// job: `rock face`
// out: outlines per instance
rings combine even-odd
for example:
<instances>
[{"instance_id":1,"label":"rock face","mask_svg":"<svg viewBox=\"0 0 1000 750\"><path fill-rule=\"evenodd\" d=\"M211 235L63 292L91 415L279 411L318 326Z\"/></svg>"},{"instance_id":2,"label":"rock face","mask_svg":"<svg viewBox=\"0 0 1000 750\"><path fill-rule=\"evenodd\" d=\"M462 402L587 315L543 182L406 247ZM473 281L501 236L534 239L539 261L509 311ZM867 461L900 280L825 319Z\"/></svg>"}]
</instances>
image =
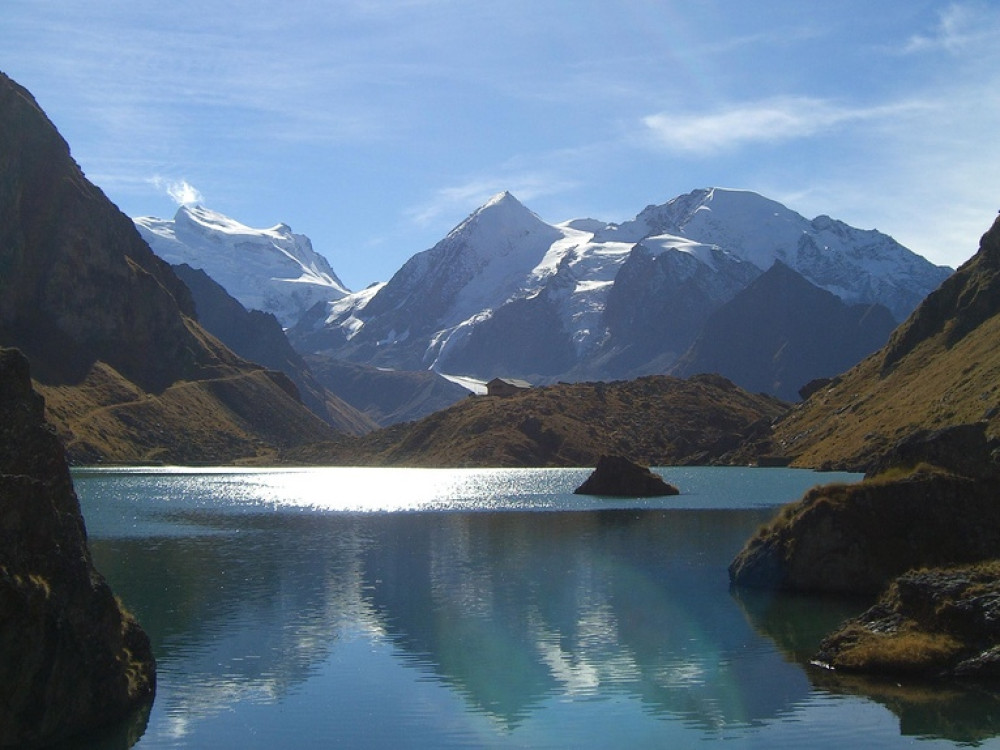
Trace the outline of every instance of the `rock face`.
<instances>
[{"instance_id":1,"label":"rock face","mask_svg":"<svg viewBox=\"0 0 1000 750\"><path fill-rule=\"evenodd\" d=\"M680 490L666 482L648 468L639 465L621 456L607 455L600 458L594 471L583 484L575 490L574 494L626 497L650 497L678 495Z\"/></svg>"},{"instance_id":2,"label":"rock face","mask_svg":"<svg viewBox=\"0 0 1000 750\"><path fill-rule=\"evenodd\" d=\"M1000 441L988 438L986 422L957 425L936 430L919 430L899 442L884 455L874 462L866 476L875 477L896 466L914 467L922 463L940 467L962 476L985 480L994 480L1000 477L1000 456L997 451L1000 446Z\"/></svg>"},{"instance_id":3,"label":"rock face","mask_svg":"<svg viewBox=\"0 0 1000 750\"><path fill-rule=\"evenodd\" d=\"M872 608L843 626L822 642L817 660L835 669L846 671L925 677L957 676L995 679L1000 676L1000 562L986 565L948 569L912 571L899 577Z\"/></svg>"},{"instance_id":4,"label":"rock face","mask_svg":"<svg viewBox=\"0 0 1000 750\"><path fill-rule=\"evenodd\" d=\"M1000 546L1000 506L996 503L997 484L935 471L919 471L904 478L891 481L872 480L853 485L834 485L812 489L801 500L786 507L774 520L749 541L728 568L732 583L743 586L839 594L876 594L896 576L916 567L977 562L995 557Z\"/></svg>"},{"instance_id":5,"label":"rock face","mask_svg":"<svg viewBox=\"0 0 1000 750\"><path fill-rule=\"evenodd\" d=\"M0 746L49 743L122 718L154 695L154 663L148 638L130 614L124 611L91 561L82 517L62 449L53 432L43 423L43 399L32 390L27 361L17 350L0 349Z\"/></svg>"}]
</instances>

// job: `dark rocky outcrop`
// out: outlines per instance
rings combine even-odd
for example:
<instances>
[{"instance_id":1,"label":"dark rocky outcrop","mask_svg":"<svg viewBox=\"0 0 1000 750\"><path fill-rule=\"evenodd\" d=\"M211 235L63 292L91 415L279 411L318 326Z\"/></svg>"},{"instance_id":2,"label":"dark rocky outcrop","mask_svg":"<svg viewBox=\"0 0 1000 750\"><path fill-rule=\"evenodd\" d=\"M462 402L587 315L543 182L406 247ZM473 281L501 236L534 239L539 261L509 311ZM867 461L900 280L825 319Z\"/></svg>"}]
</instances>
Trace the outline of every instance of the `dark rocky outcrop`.
<instances>
[{"instance_id":1,"label":"dark rocky outcrop","mask_svg":"<svg viewBox=\"0 0 1000 750\"><path fill-rule=\"evenodd\" d=\"M677 495L680 491L647 468L635 463L624 457L616 455L605 455L600 458L594 471L574 492L574 494L625 497L652 497Z\"/></svg>"},{"instance_id":2,"label":"dark rocky outcrop","mask_svg":"<svg viewBox=\"0 0 1000 750\"><path fill-rule=\"evenodd\" d=\"M1000 549L1000 508L996 484L923 467L899 479L879 479L851 485L833 485L811 489L800 501L785 507L777 517L748 542L729 567L730 580L736 585L778 589L841 594L877 594L896 576L916 567L977 562L995 557Z\"/></svg>"},{"instance_id":3,"label":"dark rocky outcrop","mask_svg":"<svg viewBox=\"0 0 1000 750\"><path fill-rule=\"evenodd\" d=\"M895 577L915 567L977 562L996 556L1000 550L1000 503L995 502L1000 488L994 442L987 439L985 424L979 423L914 433L901 441L876 462L866 481L855 485L836 485L812 489L798 502L785 507L773 521L750 540L729 567L733 583L746 586L837 593L878 593Z\"/></svg>"},{"instance_id":4,"label":"dark rocky outcrop","mask_svg":"<svg viewBox=\"0 0 1000 750\"><path fill-rule=\"evenodd\" d=\"M124 611L101 575L94 568L86 542L86 531L62 449L54 433L43 421L43 399L32 390L27 360L16 350L0 349L0 746L46 744L117 720L151 699L154 689L154 663L148 638L130 614Z\"/></svg>"},{"instance_id":5,"label":"dark rocky outcrop","mask_svg":"<svg viewBox=\"0 0 1000 750\"><path fill-rule=\"evenodd\" d=\"M1000 563L957 568L911 571L897 578L873 607L847 623L822 642L816 660L835 669L851 672L876 672L882 675L932 677L1000 678Z\"/></svg>"},{"instance_id":6,"label":"dark rocky outcrop","mask_svg":"<svg viewBox=\"0 0 1000 750\"><path fill-rule=\"evenodd\" d=\"M1000 458L997 453L1000 441L988 439L986 422L964 424L933 430L919 430L900 441L886 453L875 461L867 473L868 477L878 476L894 467L915 467L921 464L929 464L966 477L985 480L994 480L1000 477Z\"/></svg>"}]
</instances>

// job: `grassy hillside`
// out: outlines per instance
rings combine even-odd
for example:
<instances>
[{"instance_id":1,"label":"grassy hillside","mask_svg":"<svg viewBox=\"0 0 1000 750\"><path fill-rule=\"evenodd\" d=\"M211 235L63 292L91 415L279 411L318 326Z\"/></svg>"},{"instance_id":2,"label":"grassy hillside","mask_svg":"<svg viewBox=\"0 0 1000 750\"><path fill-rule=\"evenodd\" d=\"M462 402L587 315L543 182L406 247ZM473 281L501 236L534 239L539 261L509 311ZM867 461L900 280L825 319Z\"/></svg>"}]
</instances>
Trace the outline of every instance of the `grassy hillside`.
<instances>
[{"instance_id":1,"label":"grassy hillside","mask_svg":"<svg viewBox=\"0 0 1000 750\"><path fill-rule=\"evenodd\" d=\"M264 463L274 461L276 450L290 445L329 438L330 430L322 420L304 411L300 403L281 388L274 373L260 369L249 371L237 370L215 378L178 382L158 394L145 393L105 364L98 363L81 384L56 386L35 385L45 398L47 419L54 425L67 450L68 459L75 463L143 463L212 464L245 461Z\"/></svg>"},{"instance_id":2,"label":"grassy hillside","mask_svg":"<svg viewBox=\"0 0 1000 750\"><path fill-rule=\"evenodd\" d=\"M774 437L777 451L795 458L795 465L810 466L828 465L862 469L904 437L919 429L930 429L985 420L989 436L1000 436L1000 220L982 237L979 252L921 304L909 319L894 332L887 345L802 403L777 425Z\"/></svg>"},{"instance_id":3,"label":"grassy hillside","mask_svg":"<svg viewBox=\"0 0 1000 750\"><path fill-rule=\"evenodd\" d=\"M648 465L707 463L734 460L747 434L786 412L788 405L772 397L747 393L718 376L699 376L686 380L663 376L651 376L627 382L566 384L537 388L509 397L474 396L418 421L381 430L356 440L342 440L285 452L286 460L324 464L443 466L593 466L602 454L618 453Z\"/></svg>"}]
</instances>

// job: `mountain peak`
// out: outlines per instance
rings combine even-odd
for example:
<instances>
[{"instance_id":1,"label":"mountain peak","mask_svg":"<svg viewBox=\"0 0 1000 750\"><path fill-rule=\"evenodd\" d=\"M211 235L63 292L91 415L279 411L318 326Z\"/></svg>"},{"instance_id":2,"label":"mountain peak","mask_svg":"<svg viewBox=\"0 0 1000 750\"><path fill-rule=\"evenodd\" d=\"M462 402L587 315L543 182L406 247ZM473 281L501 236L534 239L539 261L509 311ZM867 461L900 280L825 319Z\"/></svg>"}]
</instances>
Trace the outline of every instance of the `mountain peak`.
<instances>
[{"instance_id":1,"label":"mountain peak","mask_svg":"<svg viewBox=\"0 0 1000 750\"><path fill-rule=\"evenodd\" d=\"M186 264L204 271L245 307L272 313L287 327L295 324L302 315L317 302L328 302L345 296L348 292L325 258L314 250L308 236L294 234L286 223L263 229L252 228L221 213L193 203L180 206L172 221L141 217L134 219L139 232L158 256L174 265Z\"/></svg>"},{"instance_id":2,"label":"mountain peak","mask_svg":"<svg viewBox=\"0 0 1000 750\"><path fill-rule=\"evenodd\" d=\"M523 207L523 205L509 190L504 190L493 195L484 205L483 208L484 208L505 203L509 203Z\"/></svg>"},{"instance_id":3,"label":"mountain peak","mask_svg":"<svg viewBox=\"0 0 1000 750\"><path fill-rule=\"evenodd\" d=\"M555 232L554 228L526 207L511 193L505 190L494 195L453 230L449 236L468 236L472 235L488 238L516 237L541 232Z\"/></svg>"}]
</instances>

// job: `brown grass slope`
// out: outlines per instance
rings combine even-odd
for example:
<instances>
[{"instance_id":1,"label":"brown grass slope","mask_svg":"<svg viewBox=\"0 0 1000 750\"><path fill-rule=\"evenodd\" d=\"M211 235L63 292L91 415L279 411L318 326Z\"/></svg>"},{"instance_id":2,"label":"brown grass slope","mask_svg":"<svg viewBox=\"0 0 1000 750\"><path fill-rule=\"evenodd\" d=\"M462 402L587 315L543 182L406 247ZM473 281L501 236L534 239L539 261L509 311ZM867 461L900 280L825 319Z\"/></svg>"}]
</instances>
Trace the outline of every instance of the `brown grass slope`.
<instances>
[{"instance_id":1,"label":"brown grass slope","mask_svg":"<svg viewBox=\"0 0 1000 750\"><path fill-rule=\"evenodd\" d=\"M789 405L770 396L748 393L719 376L703 375L684 380L666 376L650 376L631 381L565 384L536 388L511 397L475 396L416 422L390 427L353 441L343 440L284 453L286 460L322 464L513 467L594 466L601 455L616 452L646 465L672 465L731 461L748 434L786 411Z\"/></svg>"},{"instance_id":2,"label":"brown grass slope","mask_svg":"<svg viewBox=\"0 0 1000 750\"><path fill-rule=\"evenodd\" d=\"M774 436L777 451L795 458L795 466L836 466L862 470L901 439L919 429L933 429L986 420L990 437L1000 434L1000 218L982 238L978 253L932 293L894 333L885 347L813 395L777 425Z\"/></svg>"},{"instance_id":3,"label":"brown grass slope","mask_svg":"<svg viewBox=\"0 0 1000 750\"><path fill-rule=\"evenodd\" d=\"M267 454L295 443L329 438L333 430L303 407L290 381L237 357L194 321L195 312L188 289L146 245L131 222L83 174L70 155L69 147L27 91L0 73L0 273L0 344L21 349L28 357L39 389L48 399L50 419L68 444L70 460L103 460L228 461Z\"/></svg>"}]
</instances>

